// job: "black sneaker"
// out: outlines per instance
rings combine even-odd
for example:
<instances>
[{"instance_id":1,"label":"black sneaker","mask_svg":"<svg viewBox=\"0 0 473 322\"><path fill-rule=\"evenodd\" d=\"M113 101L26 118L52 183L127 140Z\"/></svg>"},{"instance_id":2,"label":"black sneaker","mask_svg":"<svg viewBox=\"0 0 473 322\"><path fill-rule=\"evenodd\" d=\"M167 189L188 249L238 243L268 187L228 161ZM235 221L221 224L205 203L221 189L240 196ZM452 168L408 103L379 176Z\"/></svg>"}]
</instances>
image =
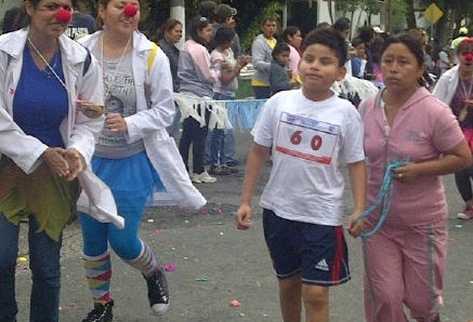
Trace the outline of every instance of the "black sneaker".
<instances>
[{"instance_id":1,"label":"black sneaker","mask_svg":"<svg viewBox=\"0 0 473 322\"><path fill-rule=\"evenodd\" d=\"M94 305L94 309L90 312L88 314L86 318L81 321L84 322L110 322L114 319L113 318L112 308L114 304L113 301L111 301L105 304L95 303Z\"/></svg>"},{"instance_id":2,"label":"black sneaker","mask_svg":"<svg viewBox=\"0 0 473 322\"><path fill-rule=\"evenodd\" d=\"M148 293L148 297L149 301L152 311L156 314L160 314L164 313L168 310L169 306L169 293L167 280L164 272L162 268L158 268L150 277L145 277L147 283Z\"/></svg>"}]
</instances>

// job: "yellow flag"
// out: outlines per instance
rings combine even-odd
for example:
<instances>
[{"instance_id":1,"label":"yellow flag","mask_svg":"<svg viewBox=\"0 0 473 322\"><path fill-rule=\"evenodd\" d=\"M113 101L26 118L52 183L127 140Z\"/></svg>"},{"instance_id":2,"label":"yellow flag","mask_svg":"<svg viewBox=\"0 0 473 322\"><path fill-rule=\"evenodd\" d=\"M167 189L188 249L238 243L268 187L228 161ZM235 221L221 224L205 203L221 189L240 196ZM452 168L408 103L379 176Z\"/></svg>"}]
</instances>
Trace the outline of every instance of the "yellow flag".
<instances>
[{"instance_id":1,"label":"yellow flag","mask_svg":"<svg viewBox=\"0 0 473 322\"><path fill-rule=\"evenodd\" d=\"M425 10L424 15L425 19L431 23L433 24L437 23L440 18L444 15L444 12L434 3L433 3Z\"/></svg>"}]
</instances>

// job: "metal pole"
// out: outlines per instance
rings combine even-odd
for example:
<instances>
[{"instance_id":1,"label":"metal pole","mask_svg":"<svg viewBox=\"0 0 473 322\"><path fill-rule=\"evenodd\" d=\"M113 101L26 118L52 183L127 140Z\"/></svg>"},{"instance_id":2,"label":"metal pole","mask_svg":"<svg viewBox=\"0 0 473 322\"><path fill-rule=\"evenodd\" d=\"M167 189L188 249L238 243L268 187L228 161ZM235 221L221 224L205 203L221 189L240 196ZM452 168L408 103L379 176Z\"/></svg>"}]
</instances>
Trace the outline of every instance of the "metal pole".
<instances>
[{"instance_id":1,"label":"metal pole","mask_svg":"<svg viewBox=\"0 0 473 322\"><path fill-rule=\"evenodd\" d=\"M385 31L390 33L392 29L391 14L391 0L386 0L384 1L385 5L384 9L385 19Z\"/></svg>"},{"instance_id":2,"label":"metal pole","mask_svg":"<svg viewBox=\"0 0 473 322\"><path fill-rule=\"evenodd\" d=\"M186 39L185 32L186 29L185 24L185 1L183 0L171 0L170 5L170 17L174 18L178 20L182 23L183 27L183 36L177 45L179 47L177 48L182 48L185 40Z\"/></svg>"}]
</instances>

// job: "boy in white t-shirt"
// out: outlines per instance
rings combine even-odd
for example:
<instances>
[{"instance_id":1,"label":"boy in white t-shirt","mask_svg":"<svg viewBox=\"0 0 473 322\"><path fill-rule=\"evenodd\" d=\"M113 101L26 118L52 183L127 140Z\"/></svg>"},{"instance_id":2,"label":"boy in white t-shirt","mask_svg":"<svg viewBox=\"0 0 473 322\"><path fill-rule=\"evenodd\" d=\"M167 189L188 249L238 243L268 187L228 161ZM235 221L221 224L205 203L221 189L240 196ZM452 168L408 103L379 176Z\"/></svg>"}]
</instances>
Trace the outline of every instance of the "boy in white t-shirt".
<instances>
[{"instance_id":1,"label":"boy in white t-shirt","mask_svg":"<svg viewBox=\"0 0 473 322\"><path fill-rule=\"evenodd\" d=\"M236 218L238 229L248 229L251 225L252 212L251 201L257 179L271 149L273 165L270 178L263 192L260 204L263 208L263 224L265 237L279 283L281 311L285 322L300 322L302 302L306 313L306 322L325 322L329 320L329 287L347 282L350 278L347 250L342 226L344 213L343 197L344 181L340 163L347 163L354 202L354 208L349 218L349 233L357 237L363 228L364 222L358 219L365 208L366 188L366 171L363 148L363 133L360 115L350 102L337 97L330 89L334 81L344 79L347 50L344 39L334 29L324 29L309 33L303 43L304 51L298 67L303 81L302 89L278 93L268 100L264 106L253 131L254 144L248 156L240 207Z\"/></svg>"}]
</instances>

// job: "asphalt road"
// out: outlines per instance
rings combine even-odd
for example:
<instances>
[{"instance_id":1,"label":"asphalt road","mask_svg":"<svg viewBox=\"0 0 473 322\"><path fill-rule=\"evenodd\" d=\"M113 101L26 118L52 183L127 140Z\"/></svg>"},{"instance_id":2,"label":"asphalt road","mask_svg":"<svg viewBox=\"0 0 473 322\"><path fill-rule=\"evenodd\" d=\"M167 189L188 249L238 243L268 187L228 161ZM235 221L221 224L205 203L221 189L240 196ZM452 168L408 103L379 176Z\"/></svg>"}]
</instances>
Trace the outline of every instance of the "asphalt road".
<instances>
[{"instance_id":1,"label":"asphalt road","mask_svg":"<svg viewBox=\"0 0 473 322\"><path fill-rule=\"evenodd\" d=\"M161 317L156 317L150 314L144 281L139 273L121 262L117 257L113 258L113 273L112 290L115 300L114 321L129 322L161 321L166 322L250 322L281 321L279 310L276 280L273 275L270 261L263 238L260 213L256 216L254 228L245 232L237 231L233 224L233 214L237 209L243 173L226 177L220 177L216 184L198 186L209 201L208 206L199 213L190 213L175 208L149 209L143 221L142 236L159 254L161 262L175 264L177 270L168 273L171 291L171 307L167 314ZM463 207L454 185L453 178L449 175L445 180L450 208L449 228L450 232L448 264L445 293L445 305L442 311L442 321L465 322L473 319L473 222L459 222L453 215ZM79 228L76 222L65 230L62 265L61 321L70 322L81 321L92 306L85 282L81 259L81 237ZM345 285L331 289L331 322L363 322L362 287L362 261L359 241L348 238L349 244L352 280ZM28 305L31 282L27 263L21 263L18 268L17 279L17 297L20 311L17 321L28 322ZM237 138L239 159L244 160L250 141L247 134L239 134ZM230 307L230 301L236 299L242 304L239 308ZM25 226L22 230L22 245L25 245L24 236ZM263 179L256 193L261 194ZM269 165L264 174L266 179L269 172ZM26 254L27 249L23 247L21 253Z\"/></svg>"}]
</instances>

